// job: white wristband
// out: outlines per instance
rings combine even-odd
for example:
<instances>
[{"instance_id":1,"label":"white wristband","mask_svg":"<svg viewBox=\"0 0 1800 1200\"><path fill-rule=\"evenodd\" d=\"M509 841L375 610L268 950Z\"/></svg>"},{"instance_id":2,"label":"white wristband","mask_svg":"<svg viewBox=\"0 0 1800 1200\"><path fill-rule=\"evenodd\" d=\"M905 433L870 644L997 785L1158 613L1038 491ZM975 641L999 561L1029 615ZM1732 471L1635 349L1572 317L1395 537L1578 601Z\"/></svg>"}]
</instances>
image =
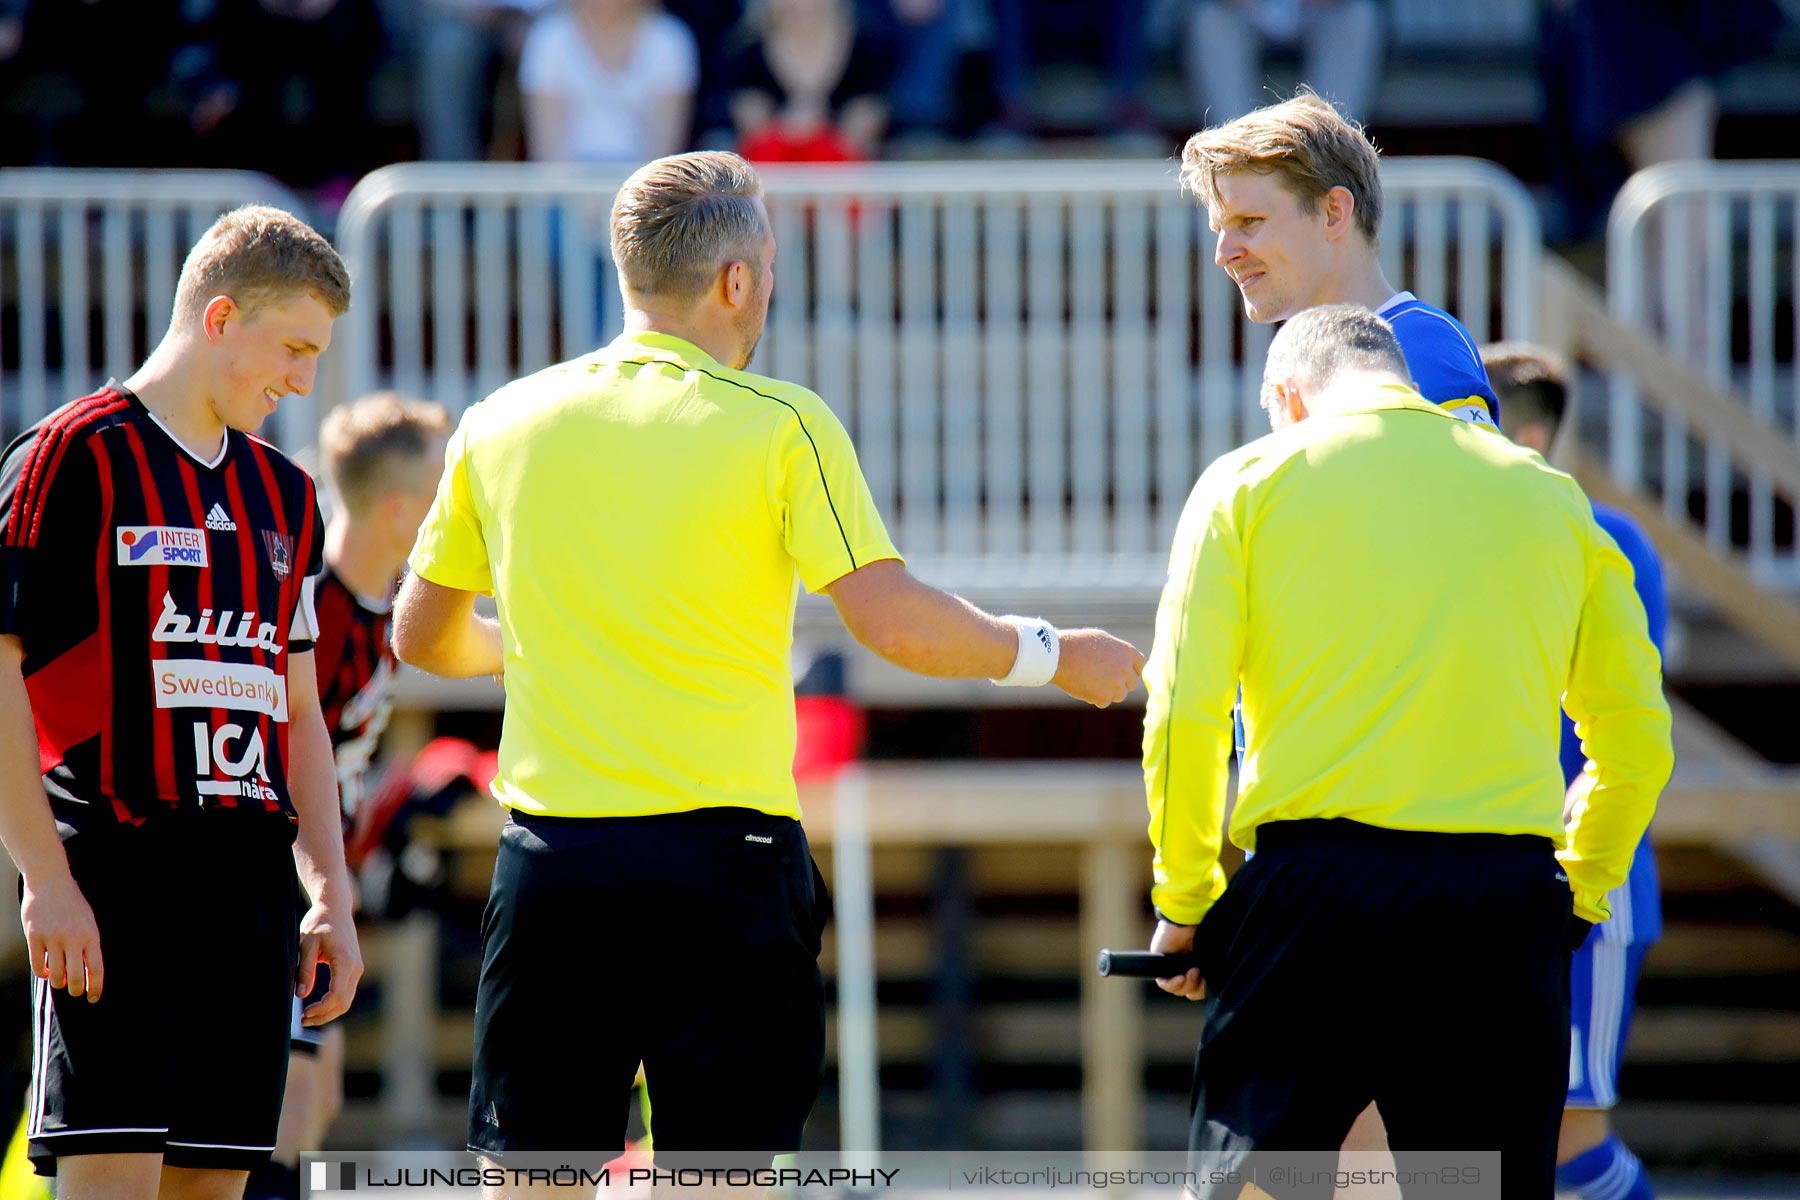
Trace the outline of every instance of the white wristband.
<instances>
[{"instance_id":1,"label":"white wristband","mask_svg":"<svg viewBox=\"0 0 1800 1200\"><path fill-rule=\"evenodd\" d=\"M997 686L1014 687L1034 687L1048 684L1057 673L1060 657L1060 638L1055 627L1042 619L1007 614L1000 619L1016 628L1018 646L1013 666L1006 676L993 680Z\"/></svg>"}]
</instances>

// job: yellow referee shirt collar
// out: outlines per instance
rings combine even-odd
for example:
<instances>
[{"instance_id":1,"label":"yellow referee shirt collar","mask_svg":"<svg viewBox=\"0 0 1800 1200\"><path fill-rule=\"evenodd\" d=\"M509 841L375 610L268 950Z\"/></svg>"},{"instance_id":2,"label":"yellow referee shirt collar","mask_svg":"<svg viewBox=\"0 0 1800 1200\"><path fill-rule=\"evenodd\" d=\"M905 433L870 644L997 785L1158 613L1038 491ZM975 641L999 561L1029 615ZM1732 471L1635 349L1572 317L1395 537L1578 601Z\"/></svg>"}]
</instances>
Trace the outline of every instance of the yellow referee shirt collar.
<instances>
[{"instance_id":1,"label":"yellow referee shirt collar","mask_svg":"<svg viewBox=\"0 0 1800 1200\"><path fill-rule=\"evenodd\" d=\"M721 364L694 343L674 335L651 330L622 332L607 349L622 358L649 358L677 364L690 369L721 369Z\"/></svg>"},{"instance_id":2,"label":"yellow referee shirt collar","mask_svg":"<svg viewBox=\"0 0 1800 1200\"><path fill-rule=\"evenodd\" d=\"M1360 388L1341 388L1328 390L1315 399L1307 398L1306 405L1309 415L1346 415L1394 409L1411 409L1430 412L1454 421L1459 418L1427 400L1413 387L1398 383L1386 383Z\"/></svg>"}]
</instances>

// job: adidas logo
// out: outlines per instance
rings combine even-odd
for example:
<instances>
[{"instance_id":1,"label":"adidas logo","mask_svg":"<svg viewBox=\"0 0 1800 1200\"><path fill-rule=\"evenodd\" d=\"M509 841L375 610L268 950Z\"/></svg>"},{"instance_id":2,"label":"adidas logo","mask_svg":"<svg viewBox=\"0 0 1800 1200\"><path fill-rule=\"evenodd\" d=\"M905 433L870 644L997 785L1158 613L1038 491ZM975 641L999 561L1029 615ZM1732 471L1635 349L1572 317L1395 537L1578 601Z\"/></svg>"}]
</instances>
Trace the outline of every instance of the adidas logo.
<instances>
[{"instance_id":1,"label":"adidas logo","mask_svg":"<svg viewBox=\"0 0 1800 1200\"><path fill-rule=\"evenodd\" d=\"M236 532L238 527L229 514L225 511L220 503L215 503L207 514L205 522L207 528L214 531L225 532Z\"/></svg>"},{"instance_id":2,"label":"adidas logo","mask_svg":"<svg viewBox=\"0 0 1800 1200\"><path fill-rule=\"evenodd\" d=\"M496 1106L491 1100L486 1107L482 1118L484 1123L497 1129L499 1128L499 1124Z\"/></svg>"}]
</instances>

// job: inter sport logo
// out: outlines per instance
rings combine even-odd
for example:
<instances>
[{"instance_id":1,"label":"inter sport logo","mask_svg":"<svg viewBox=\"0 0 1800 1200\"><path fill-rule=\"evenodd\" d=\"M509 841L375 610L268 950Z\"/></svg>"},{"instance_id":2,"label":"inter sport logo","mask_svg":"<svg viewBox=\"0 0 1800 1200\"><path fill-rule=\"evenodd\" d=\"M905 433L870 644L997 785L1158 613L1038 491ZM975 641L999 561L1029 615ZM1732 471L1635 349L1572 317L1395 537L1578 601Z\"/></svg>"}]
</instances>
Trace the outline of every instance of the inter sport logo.
<instances>
[{"instance_id":1,"label":"inter sport logo","mask_svg":"<svg viewBox=\"0 0 1800 1200\"><path fill-rule=\"evenodd\" d=\"M179 566L208 567L209 561L205 532L200 529L181 527L151 526L121 526L116 529L117 564L123 566Z\"/></svg>"}]
</instances>

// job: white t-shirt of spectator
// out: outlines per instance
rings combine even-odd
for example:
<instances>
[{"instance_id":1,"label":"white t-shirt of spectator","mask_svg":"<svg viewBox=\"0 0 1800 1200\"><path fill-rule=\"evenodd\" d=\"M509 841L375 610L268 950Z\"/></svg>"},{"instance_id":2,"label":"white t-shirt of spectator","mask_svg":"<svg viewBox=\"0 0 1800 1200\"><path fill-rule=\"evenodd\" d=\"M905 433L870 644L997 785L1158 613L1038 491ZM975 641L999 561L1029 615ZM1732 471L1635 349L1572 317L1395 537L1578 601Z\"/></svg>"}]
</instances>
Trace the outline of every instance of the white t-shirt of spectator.
<instances>
[{"instance_id":1,"label":"white t-shirt of spectator","mask_svg":"<svg viewBox=\"0 0 1800 1200\"><path fill-rule=\"evenodd\" d=\"M698 50L692 33L680 19L662 11L647 14L624 70L610 70L597 59L574 14L558 10L537 19L524 42L519 71L520 87L527 95L559 95L566 104L565 143L536 156L561 161L638 164L652 157L649 114L669 97L694 91L698 80Z\"/></svg>"}]
</instances>

